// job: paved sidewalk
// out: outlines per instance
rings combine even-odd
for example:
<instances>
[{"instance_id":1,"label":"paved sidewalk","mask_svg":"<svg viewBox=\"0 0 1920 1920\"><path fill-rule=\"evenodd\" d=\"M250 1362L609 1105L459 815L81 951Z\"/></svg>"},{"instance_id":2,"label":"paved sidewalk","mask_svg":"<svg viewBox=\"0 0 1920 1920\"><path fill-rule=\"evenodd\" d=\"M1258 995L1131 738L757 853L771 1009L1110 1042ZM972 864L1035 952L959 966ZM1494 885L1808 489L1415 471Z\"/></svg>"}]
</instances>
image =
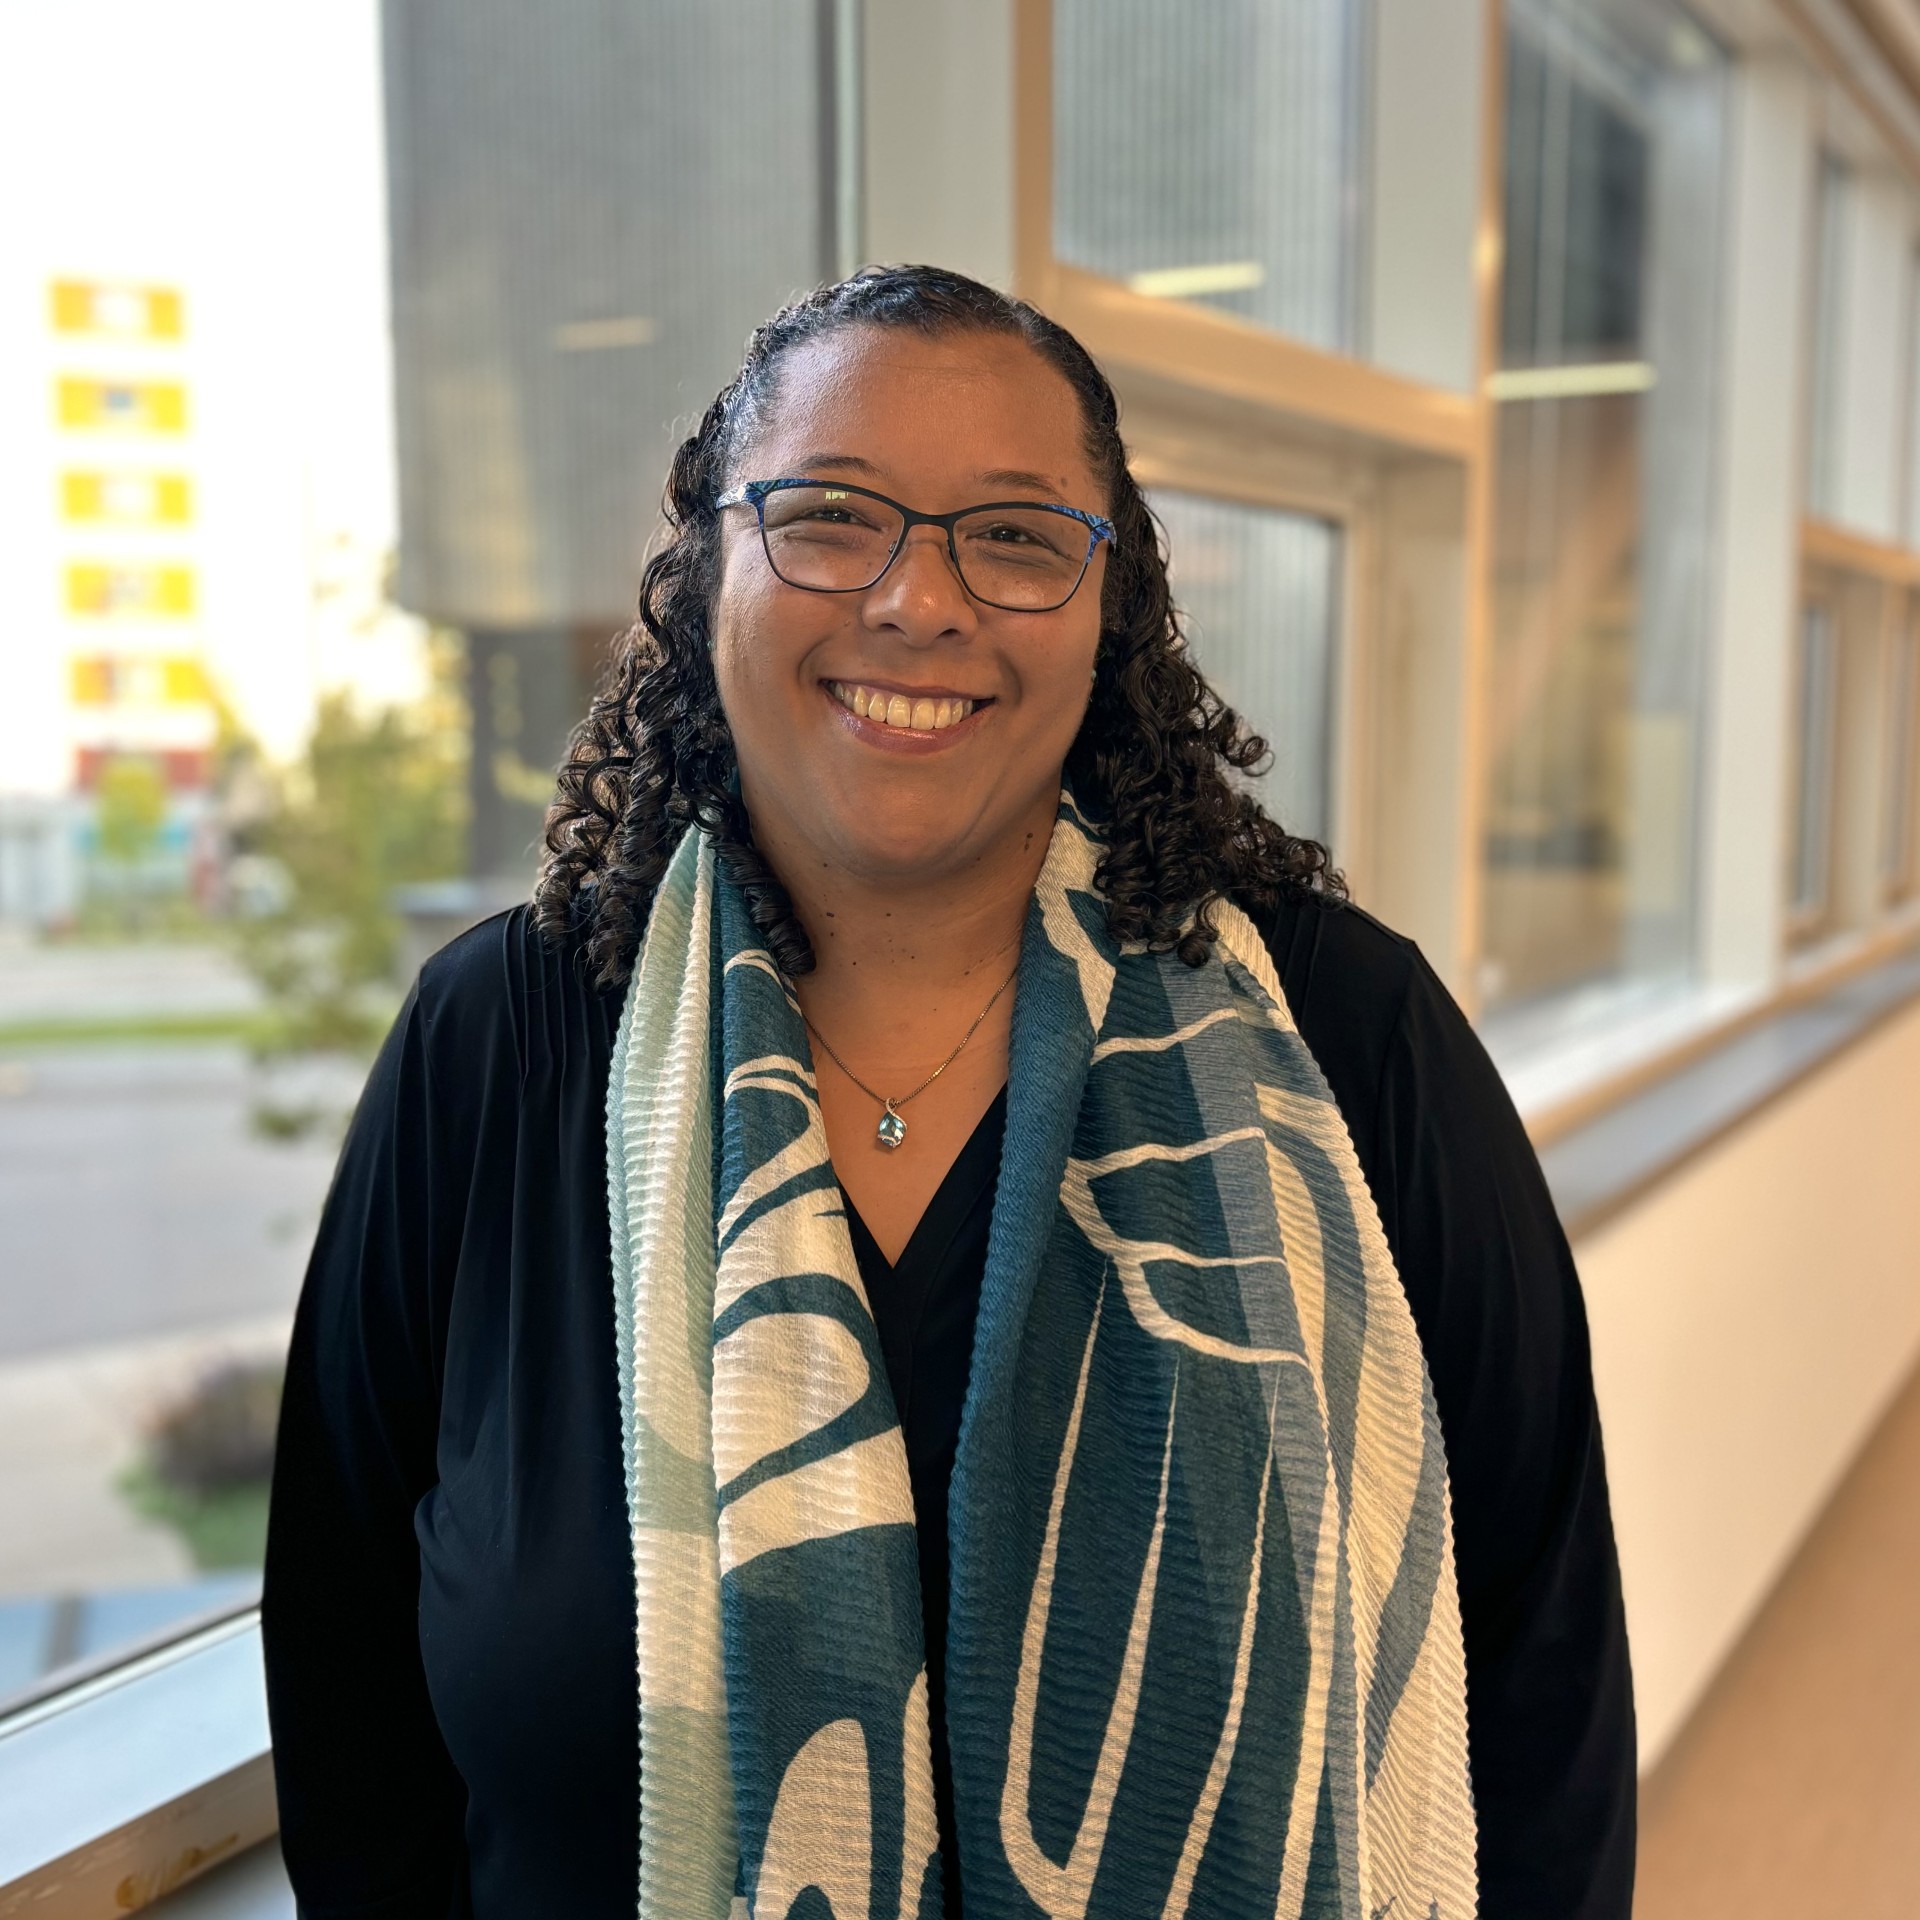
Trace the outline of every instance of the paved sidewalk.
<instances>
[{"instance_id":1,"label":"paved sidewalk","mask_svg":"<svg viewBox=\"0 0 1920 1920\"><path fill-rule=\"evenodd\" d=\"M153 1586L195 1577L187 1550L171 1531L134 1513L117 1491L116 1479L135 1460L147 1422L219 1363L270 1357L284 1351L290 1322L283 1314L128 1343L55 1353L0 1365L0 1597L93 1592L111 1588Z\"/></svg>"},{"instance_id":2,"label":"paved sidewalk","mask_svg":"<svg viewBox=\"0 0 1920 1920\"><path fill-rule=\"evenodd\" d=\"M175 943L39 943L0 938L0 1026L31 1021L246 1013L260 1006L259 988L222 946Z\"/></svg>"}]
</instances>

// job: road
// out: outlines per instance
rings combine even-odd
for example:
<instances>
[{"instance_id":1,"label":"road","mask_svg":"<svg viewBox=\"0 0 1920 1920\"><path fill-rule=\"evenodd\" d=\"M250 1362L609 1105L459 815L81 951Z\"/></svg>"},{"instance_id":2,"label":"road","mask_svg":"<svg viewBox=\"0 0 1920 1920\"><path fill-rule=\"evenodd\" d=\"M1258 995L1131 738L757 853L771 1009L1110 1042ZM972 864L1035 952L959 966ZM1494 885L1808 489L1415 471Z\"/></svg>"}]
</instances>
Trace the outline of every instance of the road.
<instances>
[{"instance_id":1,"label":"road","mask_svg":"<svg viewBox=\"0 0 1920 1920\"><path fill-rule=\"evenodd\" d=\"M98 945L29 942L0 928L0 1028L35 1021L239 1013L259 1006L259 991L226 950L217 946L159 942Z\"/></svg>"},{"instance_id":2,"label":"road","mask_svg":"<svg viewBox=\"0 0 1920 1920\"><path fill-rule=\"evenodd\" d=\"M76 1046L56 1052L27 1047L0 1056L0 1360L229 1323L291 1309L336 1151L332 1140L287 1145L260 1140L248 1127L252 1069L237 1045L176 1043ZM351 1098L351 1082L335 1077L327 1097L343 1104Z\"/></svg>"}]
</instances>

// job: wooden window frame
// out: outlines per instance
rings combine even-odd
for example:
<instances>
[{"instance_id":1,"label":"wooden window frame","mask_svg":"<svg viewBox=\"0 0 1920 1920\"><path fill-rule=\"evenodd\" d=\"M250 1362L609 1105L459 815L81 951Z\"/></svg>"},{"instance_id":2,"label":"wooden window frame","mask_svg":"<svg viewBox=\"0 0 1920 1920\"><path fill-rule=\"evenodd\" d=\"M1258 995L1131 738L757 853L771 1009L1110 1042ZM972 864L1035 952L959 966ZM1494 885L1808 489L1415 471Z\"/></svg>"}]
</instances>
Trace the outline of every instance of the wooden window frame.
<instances>
[{"instance_id":1,"label":"wooden window frame","mask_svg":"<svg viewBox=\"0 0 1920 1920\"><path fill-rule=\"evenodd\" d=\"M1013 65L1012 285L1075 332L1115 378L1142 482L1316 514L1341 524L1346 556L1335 742L1334 849L1364 896L1416 933L1470 1015L1476 1015L1487 785L1485 717L1492 634L1493 410L1487 383L1497 364L1502 229L1505 0L1484 0L1474 277L1474 376L1467 391L1423 383L1362 360L1314 348L1235 317L1147 294L1054 257L1052 238L1052 0L1010 0ZM1450 903L1425 919L1376 884L1392 861L1381 803L1383 684L1389 680L1382 581L1396 534L1381 501L1397 475L1444 473L1461 494L1457 655L1451 729L1420 777L1429 807L1445 802L1447 851L1429 897ZM1780 925L1774 978L1735 1009L1709 1013L1700 1030L1527 1115L1536 1139L1549 1140L1691 1062L1706 1048L1920 936L1901 894L1890 888L1885 909L1835 944ZM1871 541L1808 517L1799 536L1802 569L1839 568L1913 588L1920 582L1920 549ZM1783 23L1806 57L1864 111L1874 88L1847 70L1848 52L1798 0L1778 0ZM1696 0L1705 21L1726 36L1737 61L1755 56L1721 0ZM1889 148L1920 184L1920 151L1901 138ZM1865 117L1891 140L1886 113L1877 105ZM1810 393L1782 395L1805 416Z\"/></svg>"}]
</instances>

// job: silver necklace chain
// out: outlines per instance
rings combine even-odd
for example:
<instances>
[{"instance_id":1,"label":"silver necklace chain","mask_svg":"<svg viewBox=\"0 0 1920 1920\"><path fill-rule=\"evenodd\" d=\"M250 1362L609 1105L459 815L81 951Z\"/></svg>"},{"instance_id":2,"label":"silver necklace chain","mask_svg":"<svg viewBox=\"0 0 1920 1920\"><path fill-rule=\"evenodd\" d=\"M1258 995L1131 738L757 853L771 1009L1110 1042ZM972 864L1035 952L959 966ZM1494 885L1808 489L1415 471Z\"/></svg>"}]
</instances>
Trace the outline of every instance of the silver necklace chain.
<instances>
[{"instance_id":1,"label":"silver necklace chain","mask_svg":"<svg viewBox=\"0 0 1920 1920\"><path fill-rule=\"evenodd\" d=\"M897 1110L926 1091L962 1053L988 1015L1018 977L1018 961L1015 967L975 1018L954 1048L919 1085L903 1095L887 1096L870 1087L849 1067L801 1007L801 1018L808 1031L852 1084L869 1097L880 1103L883 1111L875 1133L879 1144L891 1150L904 1143L906 1128Z\"/></svg>"}]
</instances>

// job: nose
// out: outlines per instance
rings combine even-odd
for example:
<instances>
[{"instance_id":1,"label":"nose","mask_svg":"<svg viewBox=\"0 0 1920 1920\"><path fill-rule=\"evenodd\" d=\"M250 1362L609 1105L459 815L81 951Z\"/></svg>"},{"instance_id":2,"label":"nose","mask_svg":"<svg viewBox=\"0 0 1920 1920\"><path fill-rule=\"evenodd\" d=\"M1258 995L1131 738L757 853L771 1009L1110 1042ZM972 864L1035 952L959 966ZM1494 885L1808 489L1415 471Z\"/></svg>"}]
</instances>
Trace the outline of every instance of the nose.
<instances>
[{"instance_id":1,"label":"nose","mask_svg":"<svg viewBox=\"0 0 1920 1920\"><path fill-rule=\"evenodd\" d=\"M939 527L912 527L890 566L863 598L861 616L864 625L876 632L892 631L912 645L926 646L945 639L964 639L977 627L977 609L955 569L946 535Z\"/></svg>"}]
</instances>

